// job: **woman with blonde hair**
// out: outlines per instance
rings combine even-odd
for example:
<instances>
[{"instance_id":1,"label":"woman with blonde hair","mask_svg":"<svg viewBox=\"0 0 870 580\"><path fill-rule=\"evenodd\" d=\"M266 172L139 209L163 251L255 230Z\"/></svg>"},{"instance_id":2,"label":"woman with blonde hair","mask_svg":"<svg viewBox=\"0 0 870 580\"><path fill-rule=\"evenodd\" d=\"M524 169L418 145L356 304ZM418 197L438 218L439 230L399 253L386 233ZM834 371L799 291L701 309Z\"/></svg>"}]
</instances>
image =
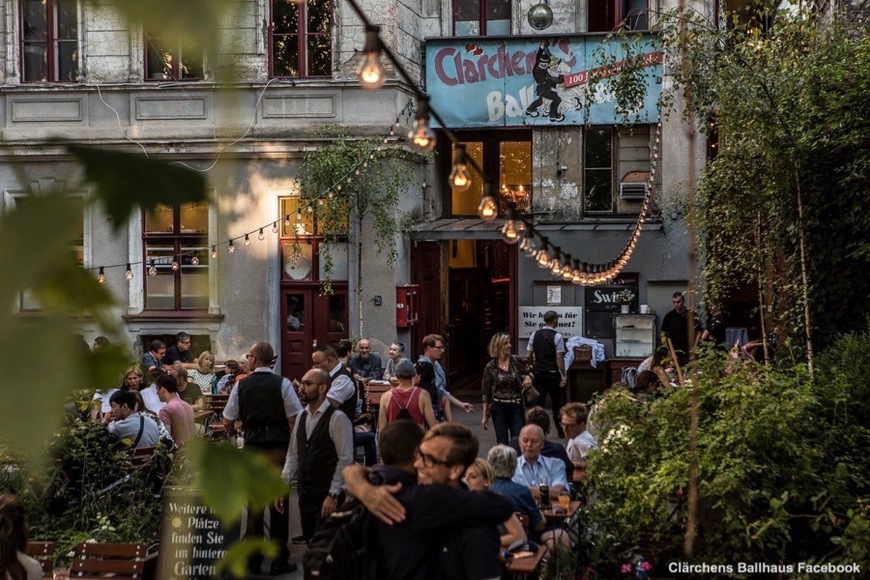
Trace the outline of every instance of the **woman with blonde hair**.
<instances>
[{"instance_id":1,"label":"woman with blonde hair","mask_svg":"<svg viewBox=\"0 0 870 580\"><path fill-rule=\"evenodd\" d=\"M486 429L491 415L498 444L507 444L512 437L518 437L524 422L524 391L532 386L532 375L526 361L520 359L511 352L512 347L510 337L507 333L496 333L489 342L488 352L492 358L484 368L482 381L483 411L482 426Z\"/></svg>"},{"instance_id":2,"label":"woman with blonde hair","mask_svg":"<svg viewBox=\"0 0 870 580\"><path fill-rule=\"evenodd\" d=\"M471 491L488 491L495 480L494 470L487 460L482 458L477 458L467 469L465 475L465 483ZM527 537L521 523L516 514L512 514L510 518L500 525L500 542L503 549L510 550L516 549L526 545Z\"/></svg>"},{"instance_id":3,"label":"woman with blonde hair","mask_svg":"<svg viewBox=\"0 0 870 580\"><path fill-rule=\"evenodd\" d=\"M213 394L216 390L216 376L214 367L215 363L215 357L210 351L206 350L201 353L197 360L197 368L188 370L188 378L198 385L203 393L208 393Z\"/></svg>"}]
</instances>

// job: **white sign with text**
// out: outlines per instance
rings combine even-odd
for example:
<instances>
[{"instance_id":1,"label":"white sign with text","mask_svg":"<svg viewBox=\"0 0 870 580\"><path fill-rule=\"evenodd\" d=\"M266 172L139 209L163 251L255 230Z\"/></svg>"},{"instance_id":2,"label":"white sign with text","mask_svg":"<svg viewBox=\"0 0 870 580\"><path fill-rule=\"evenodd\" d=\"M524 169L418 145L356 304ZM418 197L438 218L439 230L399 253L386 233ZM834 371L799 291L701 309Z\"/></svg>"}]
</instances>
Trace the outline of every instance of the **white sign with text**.
<instances>
[{"instance_id":1,"label":"white sign with text","mask_svg":"<svg viewBox=\"0 0 870 580\"><path fill-rule=\"evenodd\" d=\"M557 330L566 340L573 336L582 336L582 314L583 310L581 306L565 307L541 306L520 306L519 311L518 335L523 347L523 351L514 351L523 356L530 334L543 326L543 319L546 312L551 310L556 312L559 316Z\"/></svg>"}]
</instances>

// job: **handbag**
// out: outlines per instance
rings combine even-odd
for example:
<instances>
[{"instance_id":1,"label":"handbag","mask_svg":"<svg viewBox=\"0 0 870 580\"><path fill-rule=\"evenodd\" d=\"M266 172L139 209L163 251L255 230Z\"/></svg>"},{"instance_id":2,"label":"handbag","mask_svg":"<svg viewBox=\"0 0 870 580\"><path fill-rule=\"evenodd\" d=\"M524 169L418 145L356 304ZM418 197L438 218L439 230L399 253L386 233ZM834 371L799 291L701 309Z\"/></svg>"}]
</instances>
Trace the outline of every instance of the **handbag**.
<instances>
[{"instance_id":1,"label":"handbag","mask_svg":"<svg viewBox=\"0 0 870 580\"><path fill-rule=\"evenodd\" d=\"M532 385L523 391L523 396L525 401L527 405L534 405L537 401L540 395L536 388Z\"/></svg>"}]
</instances>

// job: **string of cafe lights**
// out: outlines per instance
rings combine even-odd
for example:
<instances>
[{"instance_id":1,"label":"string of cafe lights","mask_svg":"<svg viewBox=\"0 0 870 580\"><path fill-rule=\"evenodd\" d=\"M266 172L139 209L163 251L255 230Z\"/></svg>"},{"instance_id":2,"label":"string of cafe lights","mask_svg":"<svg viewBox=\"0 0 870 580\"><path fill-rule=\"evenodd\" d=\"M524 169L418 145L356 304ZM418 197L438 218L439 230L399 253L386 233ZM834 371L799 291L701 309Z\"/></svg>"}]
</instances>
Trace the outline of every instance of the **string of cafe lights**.
<instances>
[{"instance_id":1,"label":"string of cafe lights","mask_svg":"<svg viewBox=\"0 0 870 580\"><path fill-rule=\"evenodd\" d=\"M436 110L430 105L428 95L419 88L390 49L380 38L380 28L370 21L356 0L347 0L365 26L365 40L362 61L357 72L363 88L374 90L382 87L385 81L385 72L380 62L381 54L385 55L405 82L412 88L417 99L417 107L414 121L408 136L409 144L423 154L433 151L436 143L436 135L429 123L430 115L437 121L455 150L448 180L454 191L463 192L470 189L472 178L469 168L473 169L484 181L484 193L477 211L482 220L491 221L504 212L506 220L501 232L506 243L513 244L519 242L521 251L527 256L535 260L538 266L567 281L582 285L600 284L611 280L618 275L629 261L641 234L643 225L649 212L658 159L662 124L660 117L657 122L650 170L641 209L629 239L617 257L605 263L585 263L551 243L547 237L537 230L533 221L517 212L515 203L503 200L500 194L492 195L493 185L473 158L469 157L463 144L447 126Z\"/></svg>"},{"instance_id":2,"label":"string of cafe lights","mask_svg":"<svg viewBox=\"0 0 870 580\"><path fill-rule=\"evenodd\" d=\"M279 231L279 221L283 220L285 230L292 228L294 218L298 222L304 221L304 213L313 213L315 205L323 205L327 199L332 199L337 192L367 171L370 166L369 162L374 160L381 153L385 151L385 145L398 138L395 130L400 127L404 118L410 119L413 101L409 100L397 115L388 133L379 139L379 144L328 187L319 193L306 199L305 203L299 205L295 212L295 218L290 214L286 214L278 220L273 220L251 230L210 246L210 255L212 259L218 259L218 249L226 245L228 253L232 254L236 253L238 245L250 246L253 235L260 241L264 241L268 230L277 235ZM195 266L200 264L200 252L196 250L188 250L175 255L127 262L120 264L93 266L86 270L97 270L97 282L103 285L106 281L106 270L124 268L124 276L127 281L132 281L135 276L132 268L147 265L146 273L150 276L155 276L159 273L158 268L168 265L173 272L182 268L183 258L190 257L190 265ZM294 237L298 237L298 233L294 230Z\"/></svg>"}]
</instances>

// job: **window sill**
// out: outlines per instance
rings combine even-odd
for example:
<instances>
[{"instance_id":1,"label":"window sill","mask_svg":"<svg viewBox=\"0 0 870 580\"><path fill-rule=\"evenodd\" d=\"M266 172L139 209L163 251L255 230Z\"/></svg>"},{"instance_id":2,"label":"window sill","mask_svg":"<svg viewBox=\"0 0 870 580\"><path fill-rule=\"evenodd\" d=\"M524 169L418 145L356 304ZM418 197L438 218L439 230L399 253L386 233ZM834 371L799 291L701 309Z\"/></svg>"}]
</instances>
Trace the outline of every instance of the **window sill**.
<instances>
[{"instance_id":1,"label":"window sill","mask_svg":"<svg viewBox=\"0 0 870 580\"><path fill-rule=\"evenodd\" d=\"M137 314L128 314L121 317L126 322L149 322L165 320L180 321L201 321L210 322L221 321L226 317L222 314L212 314L204 310L168 310L164 311L152 310L144 310Z\"/></svg>"}]
</instances>

